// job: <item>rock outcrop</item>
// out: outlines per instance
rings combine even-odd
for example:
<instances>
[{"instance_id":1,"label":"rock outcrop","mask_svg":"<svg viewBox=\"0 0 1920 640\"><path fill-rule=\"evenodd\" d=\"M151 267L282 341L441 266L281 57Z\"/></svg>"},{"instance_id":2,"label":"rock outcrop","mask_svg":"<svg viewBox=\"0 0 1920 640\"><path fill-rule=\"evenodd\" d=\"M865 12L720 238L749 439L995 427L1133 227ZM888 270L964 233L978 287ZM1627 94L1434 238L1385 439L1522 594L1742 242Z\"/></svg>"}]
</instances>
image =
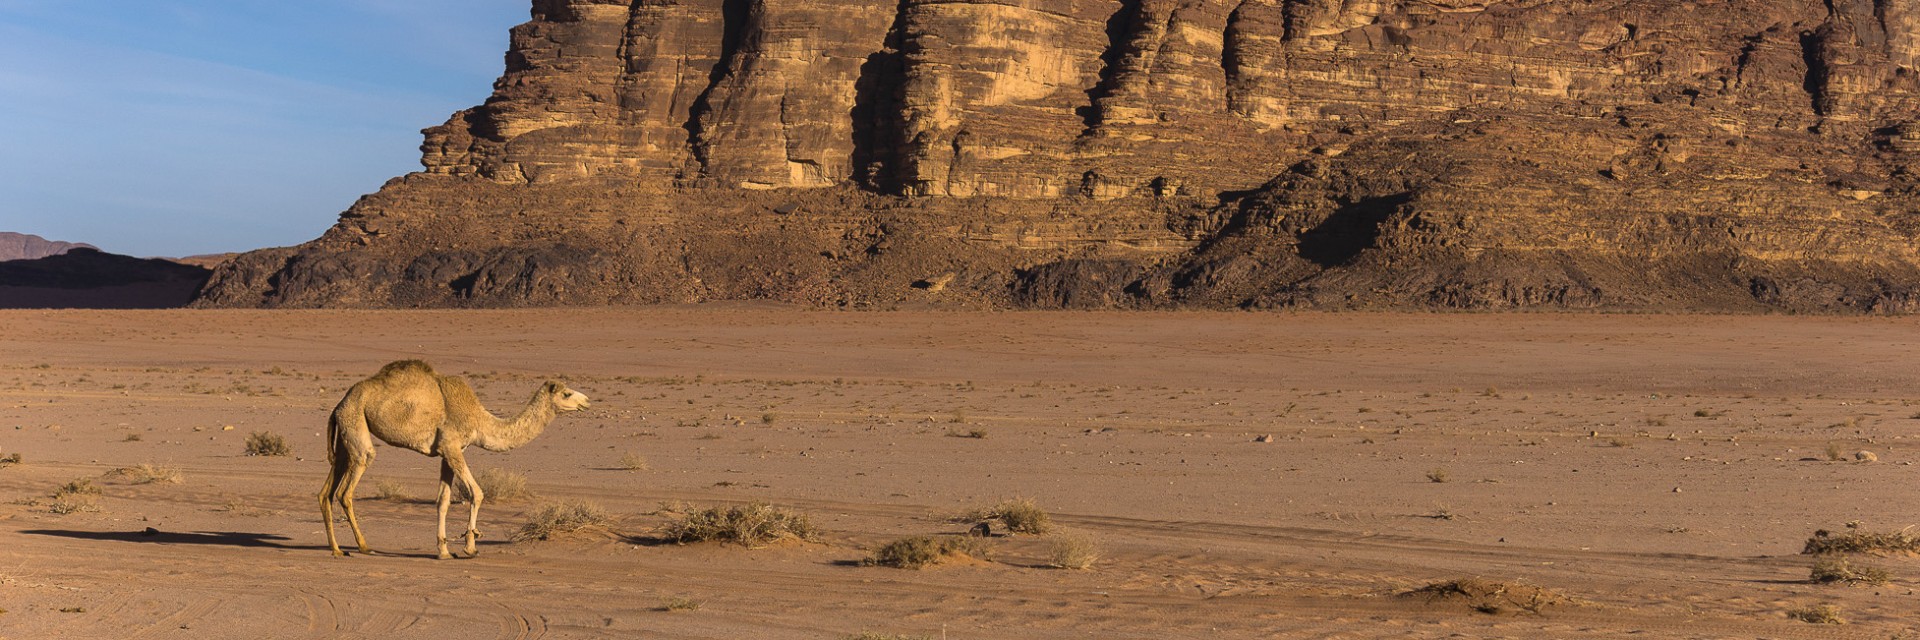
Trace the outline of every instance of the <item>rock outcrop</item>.
<instances>
[{"instance_id":1,"label":"rock outcrop","mask_svg":"<svg viewBox=\"0 0 1920 640\"><path fill-rule=\"evenodd\" d=\"M424 132L423 170L362 199L316 242L244 255L222 267L201 295L203 305L418 306L634 303L752 298L847 306L905 304L1059 307L1565 308L1909 312L1920 288L1915 236L1920 186L1920 0L1593 2L1569 0L898 0L535 0L531 21L514 29L505 72L488 101Z\"/></svg>"}]
</instances>

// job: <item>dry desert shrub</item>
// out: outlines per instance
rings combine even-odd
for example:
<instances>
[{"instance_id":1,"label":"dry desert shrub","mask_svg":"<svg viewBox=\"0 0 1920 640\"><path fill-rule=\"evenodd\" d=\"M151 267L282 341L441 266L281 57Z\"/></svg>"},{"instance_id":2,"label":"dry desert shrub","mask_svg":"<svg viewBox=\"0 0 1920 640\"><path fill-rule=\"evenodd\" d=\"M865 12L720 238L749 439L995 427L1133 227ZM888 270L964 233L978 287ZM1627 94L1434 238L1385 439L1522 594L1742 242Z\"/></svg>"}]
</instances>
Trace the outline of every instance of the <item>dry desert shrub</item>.
<instances>
[{"instance_id":1,"label":"dry desert shrub","mask_svg":"<svg viewBox=\"0 0 1920 640\"><path fill-rule=\"evenodd\" d=\"M271 432L261 431L256 431L248 436L245 445L246 456L291 456L291 448L282 436Z\"/></svg>"},{"instance_id":2,"label":"dry desert shrub","mask_svg":"<svg viewBox=\"0 0 1920 640\"><path fill-rule=\"evenodd\" d=\"M84 494L73 494L69 495L57 496L48 504L49 512L62 515L81 512L94 512L100 510L96 496Z\"/></svg>"},{"instance_id":3,"label":"dry desert shrub","mask_svg":"<svg viewBox=\"0 0 1920 640\"><path fill-rule=\"evenodd\" d=\"M844 640L933 640L932 636L911 635L901 634L888 634L872 632L868 631L857 634L846 636Z\"/></svg>"},{"instance_id":4,"label":"dry desert shrub","mask_svg":"<svg viewBox=\"0 0 1920 640\"><path fill-rule=\"evenodd\" d=\"M814 540L818 534L805 515L762 503L726 507L717 507L687 512L680 521L667 525L663 535L665 539L680 544L709 541L730 542L753 548L787 540Z\"/></svg>"},{"instance_id":5,"label":"dry desert shrub","mask_svg":"<svg viewBox=\"0 0 1920 640\"><path fill-rule=\"evenodd\" d=\"M491 468L476 474L475 481L489 500L499 500L508 501L532 498L534 494L528 489L526 476L521 473L505 469ZM457 482L455 486L463 486Z\"/></svg>"},{"instance_id":6,"label":"dry desert shrub","mask_svg":"<svg viewBox=\"0 0 1920 640\"><path fill-rule=\"evenodd\" d=\"M22 454L15 452L0 457L0 467L21 464L23 461Z\"/></svg>"},{"instance_id":7,"label":"dry desert shrub","mask_svg":"<svg viewBox=\"0 0 1920 640\"><path fill-rule=\"evenodd\" d=\"M985 439L989 433L984 429L971 429L963 432L951 430L947 431L945 435L949 437L977 439Z\"/></svg>"},{"instance_id":8,"label":"dry desert shrub","mask_svg":"<svg viewBox=\"0 0 1920 640\"><path fill-rule=\"evenodd\" d=\"M414 498L406 490L403 484L393 480L382 480L376 483L374 499L392 502L410 502Z\"/></svg>"},{"instance_id":9,"label":"dry desert shrub","mask_svg":"<svg viewBox=\"0 0 1920 640\"><path fill-rule=\"evenodd\" d=\"M956 522L977 523L999 520L1010 532L1037 535L1047 533L1052 527L1050 515L1029 498L1020 498L1005 501L992 507L976 508L951 519Z\"/></svg>"},{"instance_id":10,"label":"dry desert shrub","mask_svg":"<svg viewBox=\"0 0 1920 640\"><path fill-rule=\"evenodd\" d=\"M49 511L61 515L81 512L100 511L97 501L100 491L89 478L79 478L71 481L56 489L52 496L52 500L48 505Z\"/></svg>"},{"instance_id":11,"label":"dry desert shrub","mask_svg":"<svg viewBox=\"0 0 1920 640\"><path fill-rule=\"evenodd\" d=\"M1820 556L1813 565L1809 578L1811 582L1827 584L1839 582L1850 584L1882 585L1891 580L1891 574L1883 569L1865 565L1855 565L1846 558L1836 554Z\"/></svg>"},{"instance_id":12,"label":"dry desert shrub","mask_svg":"<svg viewBox=\"0 0 1920 640\"><path fill-rule=\"evenodd\" d=\"M284 515L284 511L275 509L254 507L237 498L230 498L221 506L214 510L247 517L263 517Z\"/></svg>"},{"instance_id":13,"label":"dry desert shrub","mask_svg":"<svg viewBox=\"0 0 1920 640\"><path fill-rule=\"evenodd\" d=\"M1558 592L1526 584L1500 582L1474 578L1468 578L1434 583L1403 594L1412 597L1423 597L1430 603L1438 601L1453 601L1460 602L1481 613L1498 614L1515 609L1537 614L1547 607L1569 603L1569 599Z\"/></svg>"},{"instance_id":14,"label":"dry desert shrub","mask_svg":"<svg viewBox=\"0 0 1920 640\"><path fill-rule=\"evenodd\" d=\"M649 469L648 462L644 457L634 453L627 453L623 455L618 464L619 469L631 471L641 471Z\"/></svg>"},{"instance_id":15,"label":"dry desert shrub","mask_svg":"<svg viewBox=\"0 0 1920 640\"><path fill-rule=\"evenodd\" d=\"M594 529L605 529L611 524L612 518L605 510L595 503L588 501L565 501L543 505L534 511L527 524L512 536L512 541L548 540L558 536Z\"/></svg>"},{"instance_id":16,"label":"dry desert shrub","mask_svg":"<svg viewBox=\"0 0 1920 640\"><path fill-rule=\"evenodd\" d=\"M110 474L133 484L180 484L183 480L183 475L177 470L172 468L159 466L149 463L142 463L134 466L116 469Z\"/></svg>"},{"instance_id":17,"label":"dry desert shrub","mask_svg":"<svg viewBox=\"0 0 1920 640\"><path fill-rule=\"evenodd\" d=\"M1845 624L1844 620L1839 616L1839 607L1829 604L1817 604L1799 608L1791 609L1786 613L1789 618L1813 624Z\"/></svg>"},{"instance_id":18,"label":"dry desert shrub","mask_svg":"<svg viewBox=\"0 0 1920 640\"><path fill-rule=\"evenodd\" d=\"M702 606L702 602L683 596L674 596L663 599L661 610L666 611L690 611L697 610Z\"/></svg>"},{"instance_id":19,"label":"dry desert shrub","mask_svg":"<svg viewBox=\"0 0 1920 640\"><path fill-rule=\"evenodd\" d=\"M1055 568L1077 570L1090 569L1099 558L1099 551L1097 546L1090 538L1075 534L1062 534L1054 539L1049 549L1049 565Z\"/></svg>"},{"instance_id":20,"label":"dry desert shrub","mask_svg":"<svg viewBox=\"0 0 1920 640\"><path fill-rule=\"evenodd\" d=\"M1879 533L1856 530L1837 535L1825 530L1819 530L1806 542L1802 554L1813 555L1843 553L1910 554L1920 552L1920 536L1912 535L1909 528L1894 532Z\"/></svg>"},{"instance_id":21,"label":"dry desert shrub","mask_svg":"<svg viewBox=\"0 0 1920 640\"><path fill-rule=\"evenodd\" d=\"M1437 483L1447 483L1450 479L1450 473L1444 468L1436 468L1427 472L1426 477L1430 482Z\"/></svg>"},{"instance_id":22,"label":"dry desert shrub","mask_svg":"<svg viewBox=\"0 0 1920 640\"><path fill-rule=\"evenodd\" d=\"M68 482L56 489L54 494L56 498L68 495L99 495L101 492L99 488L93 485L91 478L79 478Z\"/></svg>"},{"instance_id":23,"label":"dry desert shrub","mask_svg":"<svg viewBox=\"0 0 1920 640\"><path fill-rule=\"evenodd\" d=\"M867 566L884 566L909 569L920 569L952 561L966 559L985 559L990 551L988 544L982 538L950 536L913 536L893 541L876 550L872 557L862 560L861 564Z\"/></svg>"}]
</instances>

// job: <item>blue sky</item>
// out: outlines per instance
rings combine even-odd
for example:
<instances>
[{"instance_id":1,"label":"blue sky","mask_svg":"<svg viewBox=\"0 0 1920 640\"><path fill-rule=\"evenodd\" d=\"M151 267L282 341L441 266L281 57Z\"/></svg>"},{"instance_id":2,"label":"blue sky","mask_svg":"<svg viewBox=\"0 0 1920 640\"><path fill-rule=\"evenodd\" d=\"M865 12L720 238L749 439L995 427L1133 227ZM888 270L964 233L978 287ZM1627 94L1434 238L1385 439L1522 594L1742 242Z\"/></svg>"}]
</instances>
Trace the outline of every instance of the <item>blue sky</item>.
<instances>
[{"instance_id":1,"label":"blue sky","mask_svg":"<svg viewBox=\"0 0 1920 640\"><path fill-rule=\"evenodd\" d=\"M527 20L529 0L0 0L0 229L98 245L108 251L143 256L180 256L295 244L316 237L361 195L377 190L386 179L418 169L419 130L443 122L453 112L484 101L501 69L510 27Z\"/></svg>"}]
</instances>

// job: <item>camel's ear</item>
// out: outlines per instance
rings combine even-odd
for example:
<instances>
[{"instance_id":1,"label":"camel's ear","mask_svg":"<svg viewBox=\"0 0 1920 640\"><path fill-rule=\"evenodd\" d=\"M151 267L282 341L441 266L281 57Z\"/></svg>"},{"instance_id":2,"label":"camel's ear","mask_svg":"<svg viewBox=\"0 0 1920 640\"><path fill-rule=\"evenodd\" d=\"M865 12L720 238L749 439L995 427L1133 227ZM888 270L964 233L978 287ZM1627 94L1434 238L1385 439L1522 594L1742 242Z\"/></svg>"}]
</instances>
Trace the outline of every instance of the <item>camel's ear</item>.
<instances>
[{"instance_id":1,"label":"camel's ear","mask_svg":"<svg viewBox=\"0 0 1920 640\"><path fill-rule=\"evenodd\" d=\"M543 387L543 391L550 393L557 393L561 390L562 385L556 381L547 381Z\"/></svg>"}]
</instances>

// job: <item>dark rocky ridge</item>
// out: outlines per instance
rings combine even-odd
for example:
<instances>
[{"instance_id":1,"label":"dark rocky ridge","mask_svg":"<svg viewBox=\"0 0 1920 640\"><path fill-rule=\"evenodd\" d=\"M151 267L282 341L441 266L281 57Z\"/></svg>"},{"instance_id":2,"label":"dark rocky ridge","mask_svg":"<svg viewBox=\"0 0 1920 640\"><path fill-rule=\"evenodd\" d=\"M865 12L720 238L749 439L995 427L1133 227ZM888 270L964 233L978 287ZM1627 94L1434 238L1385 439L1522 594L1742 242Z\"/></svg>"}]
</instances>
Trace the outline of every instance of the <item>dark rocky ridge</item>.
<instances>
[{"instance_id":1,"label":"dark rocky ridge","mask_svg":"<svg viewBox=\"0 0 1920 640\"><path fill-rule=\"evenodd\" d=\"M196 292L209 280L211 269L162 259L145 259L103 252L89 246L75 246L61 253L35 259L0 261L0 308L89 308L112 309L183 307L192 301Z\"/></svg>"},{"instance_id":2,"label":"dark rocky ridge","mask_svg":"<svg viewBox=\"0 0 1920 640\"><path fill-rule=\"evenodd\" d=\"M351 208L325 236L302 246L246 254L219 268L198 304L220 306L490 306L672 302L756 298L835 306L916 304L1053 307L1566 308L1907 313L1920 286L1914 239L1920 202L1920 0L1717 1L1049 0L852 2L823 0L536 0L532 21L517 28L493 98L425 132L423 172L395 180Z\"/></svg>"}]
</instances>

